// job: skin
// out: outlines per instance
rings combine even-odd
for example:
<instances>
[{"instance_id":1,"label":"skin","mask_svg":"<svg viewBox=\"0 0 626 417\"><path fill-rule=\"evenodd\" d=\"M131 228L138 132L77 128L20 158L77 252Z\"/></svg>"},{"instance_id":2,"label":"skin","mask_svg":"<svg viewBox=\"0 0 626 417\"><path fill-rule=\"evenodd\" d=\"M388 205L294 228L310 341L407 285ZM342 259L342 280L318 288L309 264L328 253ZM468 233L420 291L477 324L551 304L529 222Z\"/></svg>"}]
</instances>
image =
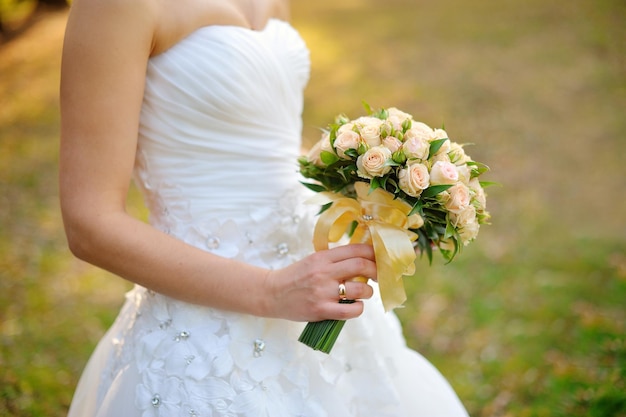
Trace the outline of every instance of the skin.
<instances>
[{"instance_id":1,"label":"skin","mask_svg":"<svg viewBox=\"0 0 626 417\"><path fill-rule=\"evenodd\" d=\"M74 0L69 17L63 53L61 84L60 196L63 218L70 249L79 258L162 294L193 303L260 316L302 321L354 318L363 312L363 303L338 304L338 284L357 276L376 277L373 249L368 245L350 245L315 253L283 269L272 271L207 253L161 232L129 215L125 209L137 145L138 125L148 58L164 51L198 28L209 25L235 25L257 30L263 28L270 17L288 19L288 5L285 1L163 0ZM348 298L365 299L372 296L372 287L361 282L346 282Z\"/></svg>"}]
</instances>

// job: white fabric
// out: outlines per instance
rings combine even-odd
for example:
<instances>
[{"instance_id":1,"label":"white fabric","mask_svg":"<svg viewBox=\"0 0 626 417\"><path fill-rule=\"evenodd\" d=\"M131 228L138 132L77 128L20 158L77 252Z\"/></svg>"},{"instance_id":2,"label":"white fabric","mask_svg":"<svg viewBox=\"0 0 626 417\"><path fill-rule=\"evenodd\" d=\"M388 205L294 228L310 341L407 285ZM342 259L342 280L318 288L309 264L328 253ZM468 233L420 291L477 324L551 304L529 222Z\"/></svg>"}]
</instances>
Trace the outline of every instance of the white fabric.
<instances>
[{"instance_id":1,"label":"white fabric","mask_svg":"<svg viewBox=\"0 0 626 417\"><path fill-rule=\"evenodd\" d=\"M138 185L143 189L154 226L193 245L220 255L269 268L280 268L312 252L311 235L317 208L302 203L308 194L300 183L296 162L300 147L302 96L309 72L308 50L296 31L282 20L271 20L261 32L230 26L210 26L199 29L166 52L149 60L135 174ZM315 417L353 416L357 417L466 416L465 410L444 378L422 356L406 348L399 323L393 314L385 314L378 295L367 302L364 316L347 322L330 356L313 350L296 341L305 323L260 318L187 304L136 286L130 293L115 323L101 341L85 369L73 401L70 417L110 416Z\"/></svg>"}]
</instances>

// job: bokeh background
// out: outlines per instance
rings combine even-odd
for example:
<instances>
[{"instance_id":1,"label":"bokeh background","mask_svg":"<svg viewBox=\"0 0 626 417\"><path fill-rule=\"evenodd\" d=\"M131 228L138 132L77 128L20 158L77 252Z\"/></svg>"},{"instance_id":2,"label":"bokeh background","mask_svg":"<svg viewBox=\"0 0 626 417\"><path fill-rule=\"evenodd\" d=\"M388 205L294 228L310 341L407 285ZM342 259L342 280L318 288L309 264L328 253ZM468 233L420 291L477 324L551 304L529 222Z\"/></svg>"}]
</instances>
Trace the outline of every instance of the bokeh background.
<instances>
[{"instance_id":1,"label":"bokeh background","mask_svg":"<svg viewBox=\"0 0 626 417\"><path fill-rule=\"evenodd\" d=\"M305 97L304 134L307 144L317 140L320 130L340 112L354 118L363 114L362 99L376 107L396 106L414 115L416 119L437 127L444 124L453 141L475 144L466 150L476 159L492 167L485 179L502 184L488 189L492 224L482 228L478 239L447 266L438 256L430 267L424 259L418 279L406 283L410 298L405 309L398 310L409 345L429 358L451 382L472 416L626 416L626 166L626 3L622 0L431 0L292 1L292 19L311 49L312 75ZM77 378L96 342L113 320L130 284L74 259L66 247L58 205L57 179L59 118L58 97L60 55L67 8L35 7L32 0L0 0L3 36L0 45L0 416L65 416ZM146 216L136 191L129 196L129 210L139 216Z\"/></svg>"}]
</instances>

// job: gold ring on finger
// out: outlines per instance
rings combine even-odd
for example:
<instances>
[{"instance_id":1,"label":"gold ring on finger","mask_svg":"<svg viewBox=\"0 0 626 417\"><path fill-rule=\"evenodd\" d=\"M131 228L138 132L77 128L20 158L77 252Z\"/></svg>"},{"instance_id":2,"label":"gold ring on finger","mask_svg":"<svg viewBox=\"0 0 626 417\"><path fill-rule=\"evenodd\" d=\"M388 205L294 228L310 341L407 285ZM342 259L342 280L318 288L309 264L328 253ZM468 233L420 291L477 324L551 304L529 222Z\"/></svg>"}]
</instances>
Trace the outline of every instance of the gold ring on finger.
<instances>
[{"instance_id":1,"label":"gold ring on finger","mask_svg":"<svg viewBox=\"0 0 626 417\"><path fill-rule=\"evenodd\" d=\"M347 299L346 292L346 288L345 283L340 283L338 287L339 299L341 300L345 300Z\"/></svg>"}]
</instances>

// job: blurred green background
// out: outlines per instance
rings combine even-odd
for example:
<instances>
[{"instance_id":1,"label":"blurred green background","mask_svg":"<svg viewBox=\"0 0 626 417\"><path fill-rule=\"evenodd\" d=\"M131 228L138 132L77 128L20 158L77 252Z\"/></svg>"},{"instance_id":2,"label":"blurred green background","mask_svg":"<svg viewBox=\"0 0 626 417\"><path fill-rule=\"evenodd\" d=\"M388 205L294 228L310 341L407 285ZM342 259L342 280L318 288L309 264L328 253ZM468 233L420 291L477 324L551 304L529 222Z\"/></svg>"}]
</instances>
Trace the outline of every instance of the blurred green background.
<instances>
[{"instance_id":1,"label":"blurred green background","mask_svg":"<svg viewBox=\"0 0 626 417\"><path fill-rule=\"evenodd\" d=\"M453 141L475 143L467 152L493 169L484 177L503 186L488 188L492 225L483 227L477 241L464 249L453 263L445 266L439 256L431 266L423 261L420 278L407 283L410 301L399 311L409 344L433 362L451 382L472 416L626 416L626 166L626 3L622 0L500 0L377 1L369 0L292 2L292 18L311 49L312 75L306 94L304 132L307 143L317 140L319 132L337 113L361 116L363 99L374 107L397 106L434 127L444 124ZM9 0L1 0L0 18L9 30L0 45L0 416L65 416L77 379L94 345L115 316L129 283L75 260L67 249L59 213L57 188L58 96L60 53L67 10L43 8L30 15L30 8L13 19L6 11ZM140 216L145 215L136 192L130 195L129 209Z\"/></svg>"}]
</instances>

